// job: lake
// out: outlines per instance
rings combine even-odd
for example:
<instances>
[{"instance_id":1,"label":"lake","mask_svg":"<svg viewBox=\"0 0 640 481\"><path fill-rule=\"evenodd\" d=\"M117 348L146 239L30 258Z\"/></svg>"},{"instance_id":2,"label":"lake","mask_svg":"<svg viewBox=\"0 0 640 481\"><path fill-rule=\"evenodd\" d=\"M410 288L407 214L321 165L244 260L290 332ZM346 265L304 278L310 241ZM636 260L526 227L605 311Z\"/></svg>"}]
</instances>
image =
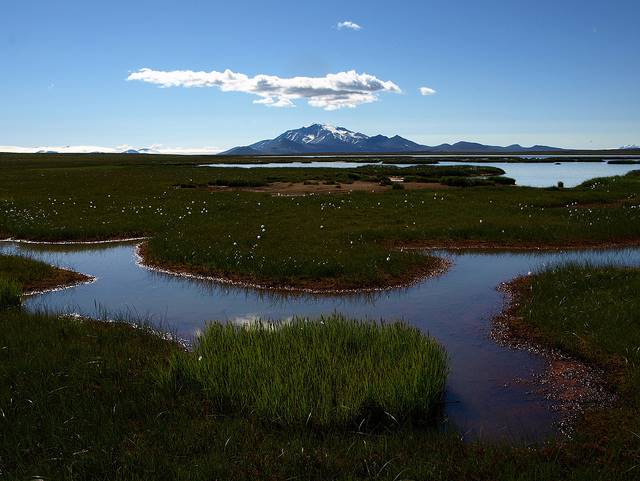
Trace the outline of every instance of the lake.
<instances>
[{"instance_id":1,"label":"lake","mask_svg":"<svg viewBox=\"0 0 640 481\"><path fill-rule=\"evenodd\" d=\"M504 296L495 288L502 282L555 263L573 260L639 266L640 249L594 250L556 253L516 252L487 253L475 252L435 252L452 260L452 267L442 276L421 281L410 287L357 295L329 295L289 294L243 288L156 272L137 265L134 242L91 245L53 245L0 242L0 253L24 255L95 276L96 282L58 291L31 296L23 303L26 309L34 311L42 309L98 317L123 315L130 318L150 320L155 326L191 340L204 329L209 319L243 324L259 318L276 320L298 315L315 317L337 311L351 317L406 321L437 338L445 347L450 357L451 369L446 391L446 426L453 426L468 438L540 440L554 433L559 414L552 411L548 400L517 379L530 379L544 369L546 361L531 353L498 345L489 338L492 317L503 309Z\"/></svg>"},{"instance_id":2,"label":"lake","mask_svg":"<svg viewBox=\"0 0 640 481\"><path fill-rule=\"evenodd\" d=\"M430 165L447 166L457 165L492 166L500 168L505 171L505 175L515 179L518 186L548 187L557 185L558 181L562 181L566 187L574 187L589 179L608 176L623 175L632 170L640 170L640 164L631 165L611 164L604 162L563 162L555 163L551 162L539 163L477 162L440 161L436 164L426 164ZM202 167L231 168L332 168L351 169L367 165L389 165L378 161L369 163L368 162L340 161L281 162L245 164L206 164ZM395 165L399 167L407 167L423 164L409 163Z\"/></svg>"}]
</instances>

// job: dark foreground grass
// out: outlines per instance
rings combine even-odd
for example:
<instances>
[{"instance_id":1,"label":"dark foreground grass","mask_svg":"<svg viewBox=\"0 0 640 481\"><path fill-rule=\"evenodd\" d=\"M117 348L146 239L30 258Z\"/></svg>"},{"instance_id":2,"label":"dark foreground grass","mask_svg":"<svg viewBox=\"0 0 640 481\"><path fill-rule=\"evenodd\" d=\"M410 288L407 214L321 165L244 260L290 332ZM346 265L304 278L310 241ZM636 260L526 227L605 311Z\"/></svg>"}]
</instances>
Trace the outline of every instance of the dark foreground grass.
<instances>
[{"instance_id":1,"label":"dark foreground grass","mask_svg":"<svg viewBox=\"0 0 640 481\"><path fill-rule=\"evenodd\" d=\"M211 323L197 342L194 353L182 353L173 357L163 381L178 389L183 385L194 385L203 390L215 409L224 412L248 415L281 425L348 426L356 427L359 423L429 421L439 404L446 380L447 362L444 350L433 340L414 328L404 324L385 324L355 321L335 315L312 321L298 317L289 322L273 324L259 322L243 327Z\"/></svg>"},{"instance_id":2,"label":"dark foreground grass","mask_svg":"<svg viewBox=\"0 0 640 481\"><path fill-rule=\"evenodd\" d=\"M16 306L20 305L20 297L22 293L21 286L16 282L6 278L0 276L0 309L8 307Z\"/></svg>"},{"instance_id":3,"label":"dark foreground grass","mask_svg":"<svg viewBox=\"0 0 640 481\"><path fill-rule=\"evenodd\" d=\"M90 240L150 235L146 253L150 262L197 272L282 286L337 288L382 287L411 280L439 266L434 259L396 248L403 245L479 243L506 246L574 245L640 242L640 175L631 175L597 180L573 189L541 189L507 186L454 187L440 190L393 190L376 194L364 192L287 197L255 192L211 191L205 187L231 181L252 184L307 181L334 182L340 179L385 176L395 170L407 176L422 174L459 179L475 178L481 171L459 167L421 166L407 170L391 167L344 169L240 169L196 167L207 159L162 156L0 155L0 236L47 240ZM202 188L180 188L187 184Z\"/></svg>"}]
</instances>

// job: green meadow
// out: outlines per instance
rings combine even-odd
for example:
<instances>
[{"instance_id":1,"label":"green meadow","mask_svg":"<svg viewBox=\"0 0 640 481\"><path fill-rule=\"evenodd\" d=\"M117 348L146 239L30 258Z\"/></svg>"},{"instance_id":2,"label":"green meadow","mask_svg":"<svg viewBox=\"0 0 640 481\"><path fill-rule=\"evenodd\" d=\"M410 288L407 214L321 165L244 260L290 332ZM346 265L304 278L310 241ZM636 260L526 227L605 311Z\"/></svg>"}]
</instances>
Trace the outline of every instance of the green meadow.
<instances>
[{"instance_id":1,"label":"green meadow","mask_svg":"<svg viewBox=\"0 0 640 481\"><path fill-rule=\"evenodd\" d=\"M640 238L640 176L635 172L625 176L593 180L573 189L540 189L497 184L483 185L485 179L501 173L494 168L421 166L404 169L392 165L351 169L241 169L198 167L212 158L178 156L2 154L0 158L0 236L44 240L91 240L143 236L150 238L144 251L148 262L162 266L274 286L350 288L381 287L407 282L442 267L438 260L401 247L430 244L503 246L588 245L637 242ZM291 196L231 189L217 190L209 187L224 185L262 185L277 182L306 182L340 183L346 193ZM447 188L412 190L390 189L381 193L348 192L348 185L357 178L376 185L393 175L461 185Z\"/></svg>"},{"instance_id":2,"label":"green meadow","mask_svg":"<svg viewBox=\"0 0 640 481\"><path fill-rule=\"evenodd\" d=\"M578 418L572 438L558 437L536 446L519 442L463 441L455 429L437 430L447 372L447 354L435 340L393 319L375 323L330 316L237 326L212 322L190 349L157 335L143 320L108 323L45 312L28 312L20 307L23 292L86 280L78 275L25 258L0 255L0 476L4 479L126 480L175 479L496 480L634 480L640 465L639 407L640 277L636 269L567 265L533 274L518 295L516 332L604 369L608 388L618 396L612 407L588 409ZM442 267L438 258L405 248L428 245L511 247L635 244L640 240L640 176L637 171L622 177L595 179L573 189L515 187L492 179L501 174L492 168L420 166L405 170L392 165L351 169L230 169L197 167L209 159L164 156L0 155L0 236L41 240L93 240L148 236L144 252L149 263L276 286L325 287L381 287L430 273ZM245 190L275 183L341 184L342 193L289 196ZM383 192L348 192L352 181L386 185L390 176L426 183L422 190L388 189Z\"/></svg>"}]
</instances>

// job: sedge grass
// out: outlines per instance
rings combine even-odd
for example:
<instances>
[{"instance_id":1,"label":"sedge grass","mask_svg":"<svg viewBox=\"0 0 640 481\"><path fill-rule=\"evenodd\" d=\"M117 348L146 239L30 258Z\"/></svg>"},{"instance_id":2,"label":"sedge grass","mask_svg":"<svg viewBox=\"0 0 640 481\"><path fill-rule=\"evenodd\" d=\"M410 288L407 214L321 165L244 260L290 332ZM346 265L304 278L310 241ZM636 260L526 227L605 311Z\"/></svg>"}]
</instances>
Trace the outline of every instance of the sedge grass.
<instances>
[{"instance_id":1,"label":"sedge grass","mask_svg":"<svg viewBox=\"0 0 640 481\"><path fill-rule=\"evenodd\" d=\"M20 305L21 287L17 282L4 278L0 276L0 309Z\"/></svg>"},{"instance_id":2,"label":"sedge grass","mask_svg":"<svg viewBox=\"0 0 640 481\"><path fill-rule=\"evenodd\" d=\"M172 360L164 381L177 385L192 384L200 387L216 408L225 412L248 415L281 425L311 425L324 427L384 419L395 422L429 420L438 406L443 392L447 373L447 358L444 350L436 341L410 326L399 323L388 324L350 320L337 314L315 320L300 318L281 324L256 323L246 326L212 323L198 340L193 353L177 354Z\"/></svg>"}]
</instances>

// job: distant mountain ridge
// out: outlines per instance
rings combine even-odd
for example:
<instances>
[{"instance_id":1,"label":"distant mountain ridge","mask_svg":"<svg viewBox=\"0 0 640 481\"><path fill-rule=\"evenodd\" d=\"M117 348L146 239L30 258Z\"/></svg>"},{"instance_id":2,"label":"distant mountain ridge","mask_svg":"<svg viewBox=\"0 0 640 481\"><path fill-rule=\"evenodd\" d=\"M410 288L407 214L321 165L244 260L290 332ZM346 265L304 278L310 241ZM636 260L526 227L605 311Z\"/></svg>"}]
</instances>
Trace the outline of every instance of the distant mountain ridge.
<instances>
[{"instance_id":1,"label":"distant mountain ridge","mask_svg":"<svg viewBox=\"0 0 640 481\"><path fill-rule=\"evenodd\" d=\"M564 150L559 148L540 145L529 147L524 147L518 144L503 147L463 141L452 144L443 144L436 146L428 146L419 144L397 135L392 137L381 135L370 136L341 127L335 127L331 125L315 123L309 126L287 131L273 139L263 140L247 146L235 147L218 155L292 155L316 153L365 153L420 152L447 153L464 152L498 153L503 152L532 152L555 151Z\"/></svg>"}]
</instances>

